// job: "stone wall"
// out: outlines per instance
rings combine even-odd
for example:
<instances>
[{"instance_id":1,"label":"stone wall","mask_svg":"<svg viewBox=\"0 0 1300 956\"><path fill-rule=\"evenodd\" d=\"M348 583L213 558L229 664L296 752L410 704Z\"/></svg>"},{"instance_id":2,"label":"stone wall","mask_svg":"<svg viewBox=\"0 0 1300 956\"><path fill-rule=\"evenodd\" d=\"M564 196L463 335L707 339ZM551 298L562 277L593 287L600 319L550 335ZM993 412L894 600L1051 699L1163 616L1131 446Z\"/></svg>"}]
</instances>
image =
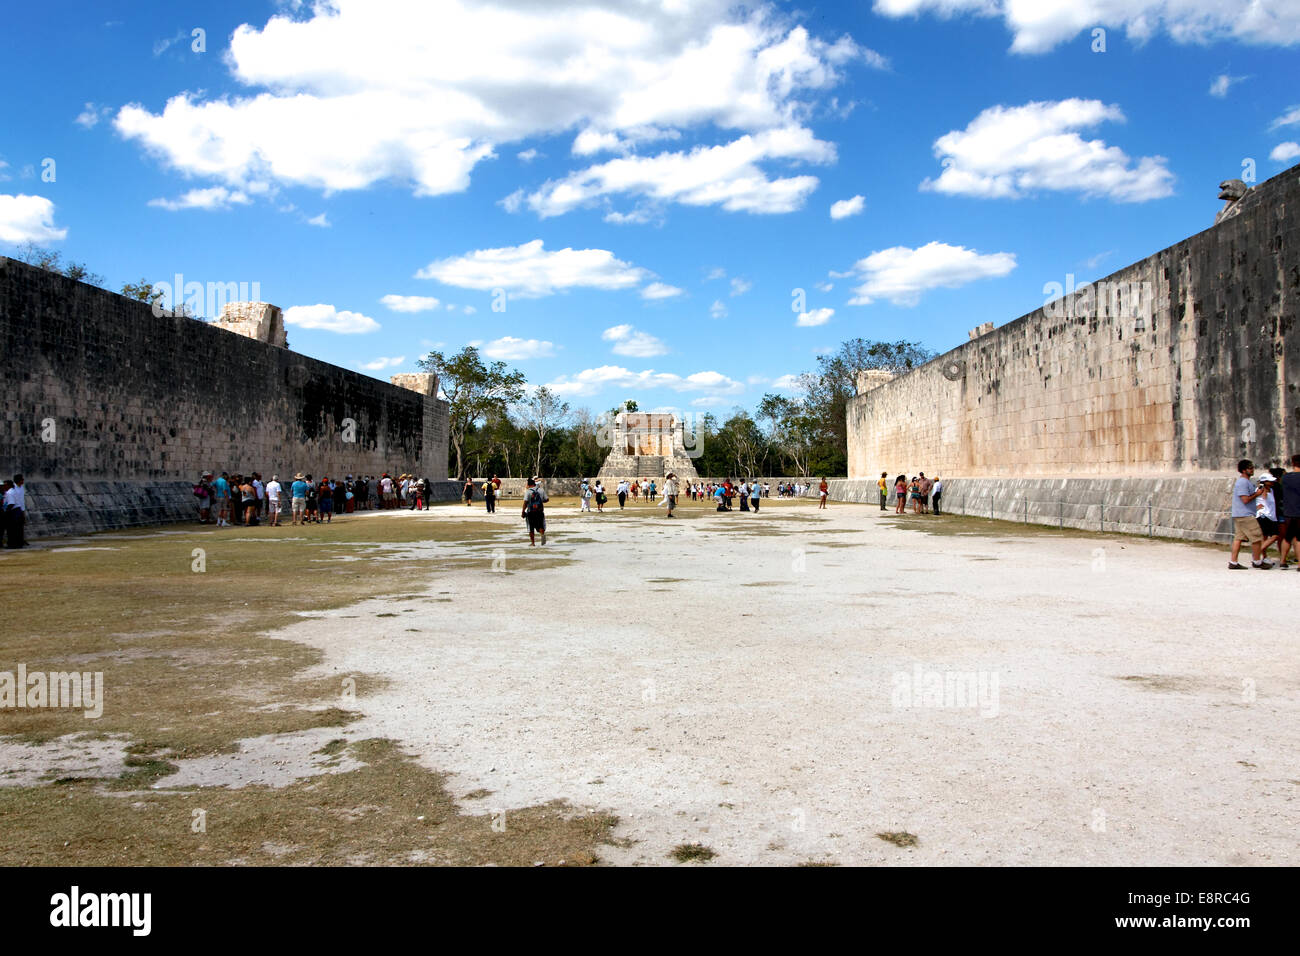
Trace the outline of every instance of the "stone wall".
<instances>
[{"instance_id":1,"label":"stone wall","mask_svg":"<svg viewBox=\"0 0 1300 956\"><path fill-rule=\"evenodd\" d=\"M988 330L931 362L891 379L863 376L847 411L849 482L834 483L832 496L875 502L875 480L881 472L942 476L954 494L975 478L985 480L971 499L1022 500L1023 479L1036 479L1031 495L1045 495L1043 523L1057 523L1064 507L1066 526L1088 527L1107 494L1138 492L1115 482L1142 479L1133 489L1157 489L1178 499L1168 509L1166 533L1209 540L1219 539L1228 498L1221 488L1241 457L1275 464L1300 451L1300 215L1300 179L1293 170L1251 189L1232 218L994 330ZM1070 501L1091 503L1070 524ZM1125 506L1142 510L1141 529L1146 528L1146 499ZM1182 484L1150 483L1156 479L1187 479Z\"/></svg>"},{"instance_id":2,"label":"stone wall","mask_svg":"<svg viewBox=\"0 0 1300 956\"><path fill-rule=\"evenodd\" d=\"M30 526L78 532L106 525L82 507L60 517L74 483L103 482L92 504L106 511L107 526L117 526L120 514L138 515L140 524L169 519L181 498L162 487L184 488L204 470L290 475L299 470L319 475L413 473L444 480L447 474L447 404L436 397L436 380L421 379L418 390L397 386L190 318L154 315L150 305L0 257L0 338L4 351L0 382L6 397L4 421L0 424L0 472L22 471L30 480Z\"/></svg>"},{"instance_id":3,"label":"stone wall","mask_svg":"<svg viewBox=\"0 0 1300 956\"><path fill-rule=\"evenodd\" d=\"M1004 325L849 401L849 478L875 477L882 471L966 476L1102 476L1233 473L1237 458L1279 459L1300 448L1300 339L1291 334L1300 310L1300 179L1293 170L1260 185L1248 194L1238 215L1106 278L1103 295L1082 291Z\"/></svg>"}]
</instances>

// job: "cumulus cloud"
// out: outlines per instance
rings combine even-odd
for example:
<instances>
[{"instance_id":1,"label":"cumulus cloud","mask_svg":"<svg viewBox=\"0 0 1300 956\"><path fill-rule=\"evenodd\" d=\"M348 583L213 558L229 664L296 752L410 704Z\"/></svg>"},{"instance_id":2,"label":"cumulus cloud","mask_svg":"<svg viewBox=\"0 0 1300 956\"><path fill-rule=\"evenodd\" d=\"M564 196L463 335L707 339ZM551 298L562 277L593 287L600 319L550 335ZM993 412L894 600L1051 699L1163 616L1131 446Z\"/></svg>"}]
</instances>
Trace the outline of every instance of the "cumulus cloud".
<instances>
[{"instance_id":1,"label":"cumulus cloud","mask_svg":"<svg viewBox=\"0 0 1300 956\"><path fill-rule=\"evenodd\" d=\"M670 298L682 295L683 289L660 282L652 282L643 289L640 294L643 299L652 300L657 300Z\"/></svg>"},{"instance_id":2,"label":"cumulus cloud","mask_svg":"<svg viewBox=\"0 0 1300 956\"><path fill-rule=\"evenodd\" d=\"M660 388L666 388L679 392L705 392L712 396L731 395L742 393L745 385L715 371L704 371L685 376L651 370L635 372L619 366L602 366L582 371L571 376L562 376L546 386L558 395L578 397L594 395L607 388L646 390Z\"/></svg>"},{"instance_id":3,"label":"cumulus cloud","mask_svg":"<svg viewBox=\"0 0 1300 956\"><path fill-rule=\"evenodd\" d=\"M372 318L360 313L344 310L338 310L331 304L316 304L305 306L294 306L284 310L284 320L287 325L294 325L302 328L328 331L345 334L356 334L377 331L381 326Z\"/></svg>"},{"instance_id":4,"label":"cumulus cloud","mask_svg":"<svg viewBox=\"0 0 1300 956\"><path fill-rule=\"evenodd\" d=\"M742 295L749 291L752 287L753 283L751 281L738 277L733 277L730 281L731 290L730 295L734 297Z\"/></svg>"},{"instance_id":5,"label":"cumulus cloud","mask_svg":"<svg viewBox=\"0 0 1300 956\"><path fill-rule=\"evenodd\" d=\"M802 389L802 383L800 377L794 374L786 374L775 379L771 384L773 388L783 391L798 391Z\"/></svg>"},{"instance_id":6,"label":"cumulus cloud","mask_svg":"<svg viewBox=\"0 0 1300 956\"><path fill-rule=\"evenodd\" d=\"M598 200L624 196L696 206L720 206L723 210L756 213L785 213L800 209L819 181L815 176L805 175L769 179L758 163L774 159L828 164L836 159L835 146L815 138L806 127L786 126L741 137L725 145L699 146L689 151L663 152L653 156L627 156L579 170L562 179L549 181L527 197L528 206L542 218L560 215Z\"/></svg>"},{"instance_id":7,"label":"cumulus cloud","mask_svg":"<svg viewBox=\"0 0 1300 956\"><path fill-rule=\"evenodd\" d=\"M67 228L56 228L53 223L55 205L47 198L31 195L0 195L0 241L17 244L27 242L42 243L61 240L66 237Z\"/></svg>"},{"instance_id":8,"label":"cumulus cloud","mask_svg":"<svg viewBox=\"0 0 1300 956\"><path fill-rule=\"evenodd\" d=\"M725 304L720 300L715 300L710 308L710 316L714 319L719 319L727 317L728 310Z\"/></svg>"},{"instance_id":9,"label":"cumulus cloud","mask_svg":"<svg viewBox=\"0 0 1300 956\"><path fill-rule=\"evenodd\" d=\"M555 354L554 342L535 339L523 339L511 336L505 336L479 346L481 353L487 357L495 360L514 361L550 357Z\"/></svg>"},{"instance_id":10,"label":"cumulus cloud","mask_svg":"<svg viewBox=\"0 0 1300 956\"><path fill-rule=\"evenodd\" d=\"M322 228L328 228L332 225L328 219L326 213L322 212L316 216L306 219L307 224Z\"/></svg>"},{"instance_id":11,"label":"cumulus cloud","mask_svg":"<svg viewBox=\"0 0 1300 956\"><path fill-rule=\"evenodd\" d=\"M372 361L360 364L360 368L370 371L379 371L388 368L393 368L402 366L406 361L406 356L396 356L398 357L378 358Z\"/></svg>"},{"instance_id":12,"label":"cumulus cloud","mask_svg":"<svg viewBox=\"0 0 1300 956\"><path fill-rule=\"evenodd\" d=\"M176 199L156 198L149 201L147 205L173 211L188 209L212 210L227 209L234 205L246 205L251 202L250 198L242 191L228 189L220 186L191 190Z\"/></svg>"},{"instance_id":13,"label":"cumulus cloud","mask_svg":"<svg viewBox=\"0 0 1300 956\"><path fill-rule=\"evenodd\" d=\"M97 125L100 119L112 113L112 107L101 107L92 102L86 102L82 111L75 118L74 122L86 129L90 129Z\"/></svg>"},{"instance_id":14,"label":"cumulus cloud","mask_svg":"<svg viewBox=\"0 0 1300 956\"><path fill-rule=\"evenodd\" d=\"M830 308L821 308L808 312L802 313L797 316L796 325L802 327L812 327L824 325L834 314L834 309Z\"/></svg>"},{"instance_id":15,"label":"cumulus cloud","mask_svg":"<svg viewBox=\"0 0 1300 956\"><path fill-rule=\"evenodd\" d=\"M923 292L937 287L955 288L980 279L999 277L1009 274L1016 267L1016 256L1010 253L980 254L964 247L932 242L916 249L899 246L875 252L857 262L852 271L861 280L848 304L865 305L879 299L885 299L897 305L912 306L917 304Z\"/></svg>"},{"instance_id":16,"label":"cumulus cloud","mask_svg":"<svg viewBox=\"0 0 1300 956\"><path fill-rule=\"evenodd\" d=\"M1100 139L1086 141L1076 132L1107 121L1123 122L1125 118L1118 106L1078 98L1054 102L1033 102L1017 107L994 106L981 112L964 130L953 130L935 141L933 151L945 169L937 179L922 181L922 190L984 198L1021 198L1040 190L1077 191L1089 196L1103 196L1119 202L1139 202L1171 195L1173 178L1162 156L1142 157L1135 165L1119 147L1108 146Z\"/></svg>"},{"instance_id":17,"label":"cumulus cloud","mask_svg":"<svg viewBox=\"0 0 1300 956\"><path fill-rule=\"evenodd\" d=\"M602 334L602 340L613 342L612 351L616 354L631 357L648 358L666 354L669 350L665 343L653 335L637 330L630 324L622 324L606 329Z\"/></svg>"},{"instance_id":18,"label":"cumulus cloud","mask_svg":"<svg viewBox=\"0 0 1300 956\"><path fill-rule=\"evenodd\" d=\"M1034 54L1046 52L1097 26L1124 29L1129 39L1140 44L1163 32L1177 42L1203 44L1230 39L1249 44L1287 46L1300 42L1300 7L1294 3L1230 2L1223 0L876 0L874 8L879 15L898 17L928 13L947 18L961 13L1002 18L1014 37L1011 49L1017 53Z\"/></svg>"},{"instance_id":19,"label":"cumulus cloud","mask_svg":"<svg viewBox=\"0 0 1300 956\"><path fill-rule=\"evenodd\" d=\"M116 131L183 174L213 179L252 194L251 183L303 186L329 191L360 189L384 181L406 184L419 196L464 191L475 166L508 145L578 129L575 154L628 149L653 139L677 139L684 131L743 135L724 145L646 159L631 158L631 167L585 170L562 188L547 190L538 204L553 215L571 208L565 194L652 193L678 201L752 211L793 209L816 182L811 176L769 180L758 163L807 158L783 153L780 140L795 132L817 98L843 81L843 71L852 65L887 66L883 57L845 36L822 39L766 3L744 9L727 0L654 0L616 5L594 0L574 0L558 15L555 3L400 0L330 0L272 17L263 26L241 25L233 31L226 57L232 81L248 91L239 96L178 92L159 109L133 102L117 112ZM671 178L685 172L689 186L672 190Z\"/></svg>"},{"instance_id":20,"label":"cumulus cloud","mask_svg":"<svg viewBox=\"0 0 1300 956\"><path fill-rule=\"evenodd\" d=\"M865 209L865 198L861 195L856 195L851 198L834 202L830 208L830 216L834 221L859 214Z\"/></svg>"},{"instance_id":21,"label":"cumulus cloud","mask_svg":"<svg viewBox=\"0 0 1300 956\"><path fill-rule=\"evenodd\" d=\"M574 288L592 288L606 290L626 289L637 285L650 276L648 271L618 259L609 250L595 249L545 251L541 238L517 246L478 250L461 256L434 261L417 272L416 278L433 279L448 285L479 290L504 289L520 297L541 297Z\"/></svg>"},{"instance_id":22,"label":"cumulus cloud","mask_svg":"<svg viewBox=\"0 0 1300 956\"><path fill-rule=\"evenodd\" d=\"M434 297L387 294L380 299L381 303L392 311L404 313L416 313L436 309L440 304L440 300Z\"/></svg>"},{"instance_id":23,"label":"cumulus cloud","mask_svg":"<svg viewBox=\"0 0 1300 956\"><path fill-rule=\"evenodd\" d=\"M1270 153L1270 159L1279 162L1288 162L1300 156L1300 145L1295 142L1289 141L1278 144Z\"/></svg>"}]
</instances>

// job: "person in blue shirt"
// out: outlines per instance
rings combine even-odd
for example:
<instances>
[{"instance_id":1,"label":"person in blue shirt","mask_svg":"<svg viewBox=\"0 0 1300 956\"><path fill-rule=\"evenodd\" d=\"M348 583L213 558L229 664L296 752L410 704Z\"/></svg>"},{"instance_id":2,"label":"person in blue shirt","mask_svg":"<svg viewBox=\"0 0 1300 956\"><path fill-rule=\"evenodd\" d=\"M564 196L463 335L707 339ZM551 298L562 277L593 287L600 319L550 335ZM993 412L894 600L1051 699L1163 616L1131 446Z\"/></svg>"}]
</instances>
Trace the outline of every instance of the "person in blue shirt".
<instances>
[{"instance_id":1,"label":"person in blue shirt","mask_svg":"<svg viewBox=\"0 0 1300 956\"><path fill-rule=\"evenodd\" d=\"M749 491L751 508L753 512L758 512L762 487L757 481L751 481Z\"/></svg>"},{"instance_id":2,"label":"person in blue shirt","mask_svg":"<svg viewBox=\"0 0 1300 956\"><path fill-rule=\"evenodd\" d=\"M230 488L227 472L223 472L213 483L213 496L215 500L218 527L229 526Z\"/></svg>"},{"instance_id":3,"label":"person in blue shirt","mask_svg":"<svg viewBox=\"0 0 1300 956\"><path fill-rule=\"evenodd\" d=\"M307 483L302 473L294 475L294 480L291 486L292 510L292 525L305 524L304 518L308 488Z\"/></svg>"}]
</instances>

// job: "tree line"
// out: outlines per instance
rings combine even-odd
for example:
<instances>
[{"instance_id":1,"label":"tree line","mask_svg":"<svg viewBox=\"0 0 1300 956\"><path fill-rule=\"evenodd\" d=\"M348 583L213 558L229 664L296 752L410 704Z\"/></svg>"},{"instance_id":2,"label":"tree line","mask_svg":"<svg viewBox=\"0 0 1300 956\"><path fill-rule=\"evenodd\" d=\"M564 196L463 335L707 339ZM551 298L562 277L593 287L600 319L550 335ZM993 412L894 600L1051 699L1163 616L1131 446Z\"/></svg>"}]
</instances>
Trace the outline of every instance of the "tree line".
<instances>
[{"instance_id":1,"label":"tree line","mask_svg":"<svg viewBox=\"0 0 1300 956\"><path fill-rule=\"evenodd\" d=\"M449 404L449 474L459 480L484 476L521 477L531 475L581 477L597 474L609 452L607 436L613 417L623 410L638 411L635 398L602 412L573 407L545 385L530 389L523 373L499 361L485 362L476 347L468 346L453 355L435 351L416 363L421 370L436 373ZM817 357L817 368L799 375L795 394L765 393L753 411L737 406L724 416L709 412L688 423L687 446L697 452L696 469L702 476L842 476L847 474L847 403L856 392L856 374L868 368L901 372L931 360L936 354L917 343L902 341L891 343L855 338L841 344L835 352Z\"/></svg>"}]
</instances>

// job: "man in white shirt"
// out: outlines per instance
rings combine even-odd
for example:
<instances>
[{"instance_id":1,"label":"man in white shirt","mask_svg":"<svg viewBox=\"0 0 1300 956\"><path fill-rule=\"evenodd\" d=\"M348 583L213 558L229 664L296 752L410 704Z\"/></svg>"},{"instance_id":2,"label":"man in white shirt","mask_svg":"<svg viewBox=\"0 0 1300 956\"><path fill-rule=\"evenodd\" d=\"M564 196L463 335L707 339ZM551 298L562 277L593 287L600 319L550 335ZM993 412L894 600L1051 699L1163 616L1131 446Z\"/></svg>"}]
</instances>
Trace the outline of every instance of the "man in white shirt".
<instances>
[{"instance_id":1,"label":"man in white shirt","mask_svg":"<svg viewBox=\"0 0 1300 956\"><path fill-rule=\"evenodd\" d=\"M626 500L629 490L629 482L625 479L620 481L617 487L617 493L620 510L624 509Z\"/></svg>"},{"instance_id":2,"label":"man in white shirt","mask_svg":"<svg viewBox=\"0 0 1300 956\"><path fill-rule=\"evenodd\" d=\"M6 491L3 497L3 516L6 534L5 548L21 548L26 546L24 535L25 513L25 499L24 478L22 474L15 474L13 478L13 487Z\"/></svg>"},{"instance_id":3,"label":"man in white shirt","mask_svg":"<svg viewBox=\"0 0 1300 956\"><path fill-rule=\"evenodd\" d=\"M273 475L271 481L266 485L265 490L267 496L268 508L269 526L275 527L279 525L280 506L282 491L282 487L278 480L278 476Z\"/></svg>"},{"instance_id":4,"label":"man in white shirt","mask_svg":"<svg viewBox=\"0 0 1300 956\"><path fill-rule=\"evenodd\" d=\"M667 517L674 517L673 512L676 506L677 496L677 486L675 474L670 472L666 477L663 487L663 494L666 502L667 512Z\"/></svg>"}]
</instances>

